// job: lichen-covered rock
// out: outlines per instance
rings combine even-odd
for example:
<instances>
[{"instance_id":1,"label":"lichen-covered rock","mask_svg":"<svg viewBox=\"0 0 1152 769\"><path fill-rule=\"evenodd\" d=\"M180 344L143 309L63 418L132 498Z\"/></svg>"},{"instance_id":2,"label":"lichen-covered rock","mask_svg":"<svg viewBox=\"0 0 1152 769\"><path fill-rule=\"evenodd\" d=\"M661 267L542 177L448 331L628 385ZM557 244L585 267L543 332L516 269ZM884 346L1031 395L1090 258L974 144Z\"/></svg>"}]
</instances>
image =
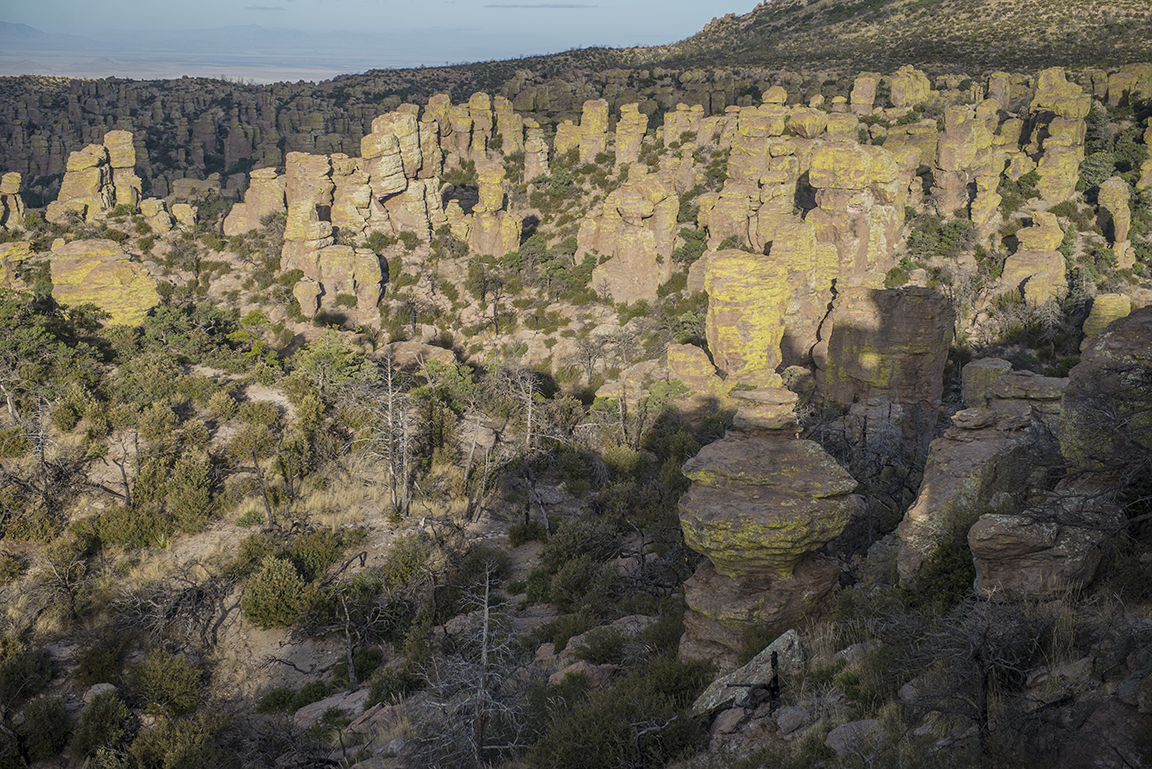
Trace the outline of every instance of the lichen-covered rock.
<instances>
[{"instance_id":1,"label":"lichen-covered rock","mask_svg":"<svg viewBox=\"0 0 1152 769\"><path fill-rule=\"evenodd\" d=\"M681 523L688 546L708 557L720 574L732 578L760 575L789 576L802 557L839 535L855 507L849 496L858 483L815 443L796 439L759 439L742 435L732 435L708 445L684 465L684 473L694 483L681 502Z\"/></svg>"},{"instance_id":2,"label":"lichen-covered rock","mask_svg":"<svg viewBox=\"0 0 1152 769\"><path fill-rule=\"evenodd\" d=\"M1042 71L1037 75L1035 93L1029 110L1033 112L1050 111L1063 118L1082 119L1087 116L1091 106L1091 96L1084 93L1080 86L1067 81L1063 68L1054 67Z\"/></svg>"},{"instance_id":3,"label":"lichen-covered rock","mask_svg":"<svg viewBox=\"0 0 1152 769\"><path fill-rule=\"evenodd\" d=\"M22 225L25 212L24 204L20 192L22 178L20 174L15 172L9 172L0 177L0 231L11 228L15 225Z\"/></svg>"},{"instance_id":4,"label":"lichen-covered rock","mask_svg":"<svg viewBox=\"0 0 1152 769\"><path fill-rule=\"evenodd\" d=\"M1136 100L1152 98L1152 64L1144 63L1136 63L1122 66L1118 71L1108 75L1106 83L1108 103L1114 107L1119 106L1126 101L1130 102Z\"/></svg>"},{"instance_id":5,"label":"lichen-covered rock","mask_svg":"<svg viewBox=\"0 0 1152 769\"><path fill-rule=\"evenodd\" d=\"M1058 145L1045 150L1036 170L1040 178L1037 184L1037 188L1045 202L1051 205L1067 200L1075 191L1079 175L1079 167L1083 153L1083 148Z\"/></svg>"},{"instance_id":6,"label":"lichen-covered rock","mask_svg":"<svg viewBox=\"0 0 1152 769\"><path fill-rule=\"evenodd\" d=\"M903 65L889 80L891 101L896 109L906 109L915 107L927 101L932 93L931 83L924 73L916 69L911 65Z\"/></svg>"},{"instance_id":7,"label":"lichen-covered rock","mask_svg":"<svg viewBox=\"0 0 1152 769\"><path fill-rule=\"evenodd\" d=\"M0 244L0 288L15 289L26 288L16 275L19 264L33 257L30 243L22 240Z\"/></svg>"},{"instance_id":8,"label":"lichen-covered rock","mask_svg":"<svg viewBox=\"0 0 1152 769\"><path fill-rule=\"evenodd\" d=\"M636 103L623 105L620 110L621 114L616 129L616 163L635 163L639 158L641 146L648 123L648 116L640 112Z\"/></svg>"},{"instance_id":9,"label":"lichen-covered rock","mask_svg":"<svg viewBox=\"0 0 1152 769\"><path fill-rule=\"evenodd\" d=\"M931 443L921 485L916 500L906 513L898 528L900 543L896 566L902 580L911 579L958 526L968 524L975 513L987 507L994 497L1010 496L1020 505L1035 470L1059 459L1045 429L1031 426L1029 422L996 411L976 407L960 411L952 418L955 425Z\"/></svg>"},{"instance_id":10,"label":"lichen-covered rock","mask_svg":"<svg viewBox=\"0 0 1152 769\"><path fill-rule=\"evenodd\" d=\"M550 173L548 158L548 147L544 139L544 131L535 120L526 120L525 161L524 181L529 182L539 177Z\"/></svg>"},{"instance_id":11,"label":"lichen-covered rock","mask_svg":"<svg viewBox=\"0 0 1152 769\"><path fill-rule=\"evenodd\" d=\"M676 220L679 207L679 198L673 187L656 174L644 174L643 168L634 166L629 181L609 194L600 210L590 213L580 225L577 254L591 253L610 257L593 270L592 285L596 290L618 301L655 300L657 288L671 277L673 265L671 256L676 236Z\"/></svg>"},{"instance_id":12,"label":"lichen-covered rock","mask_svg":"<svg viewBox=\"0 0 1152 769\"><path fill-rule=\"evenodd\" d=\"M54 298L59 302L74 306L90 302L110 314L109 324L139 326L149 310L161 301L156 288L157 282L140 263L131 261L115 242L108 240L77 240L66 244L60 244L51 252L50 259Z\"/></svg>"},{"instance_id":13,"label":"lichen-covered rock","mask_svg":"<svg viewBox=\"0 0 1152 769\"><path fill-rule=\"evenodd\" d=\"M671 378L678 380L691 390L691 398L712 400L722 405L729 401L729 392L732 386L719 377L715 367L705 350L695 345L683 344L670 344L666 350L668 372Z\"/></svg>"},{"instance_id":14,"label":"lichen-covered rock","mask_svg":"<svg viewBox=\"0 0 1152 769\"><path fill-rule=\"evenodd\" d=\"M725 250L710 255L706 266L705 284L709 299L706 332L710 350L718 368L733 381L758 386L777 383L775 369L781 363L780 344L783 337L786 308L791 293L784 266L762 256L736 250Z\"/></svg>"},{"instance_id":15,"label":"lichen-covered rock","mask_svg":"<svg viewBox=\"0 0 1152 769\"><path fill-rule=\"evenodd\" d=\"M809 139L814 139L824 132L828 122L828 114L822 110L811 108L802 107L790 110L787 123L788 129L798 136Z\"/></svg>"},{"instance_id":16,"label":"lichen-covered rock","mask_svg":"<svg viewBox=\"0 0 1152 769\"><path fill-rule=\"evenodd\" d=\"M1152 306L1132 310L1128 316L1114 321L1082 348L1080 362L1069 371L1069 383L1063 398L1063 416L1058 433L1062 453L1072 468L1097 471L1102 483L1107 481L1109 469L1126 467L1137 454L1152 450L1152 398L1147 385L1152 376Z\"/></svg>"},{"instance_id":17,"label":"lichen-covered rock","mask_svg":"<svg viewBox=\"0 0 1152 769\"><path fill-rule=\"evenodd\" d=\"M1085 338L1081 344L1082 349L1091 344L1091 340L1100 335L1112 322L1128 316L1132 310L1131 298L1127 295L1110 293L1099 294L1093 298L1092 307L1089 317L1085 321L1082 328Z\"/></svg>"},{"instance_id":18,"label":"lichen-covered rock","mask_svg":"<svg viewBox=\"0 0 1152 769\"><path fill-rule=\"evenodd\" d=\"M1117 251L1127 250L1131 215L1129 203L1130 189L1127 182L1119 176L1114 176L1099 185L1098 200L1099 205L1107 214L1112 224L1111 240ZM1119 255L1121 260L1121 267L1130 267L1132 264L1124 264L1123 255Z\"/></svg>"}]
</instances>

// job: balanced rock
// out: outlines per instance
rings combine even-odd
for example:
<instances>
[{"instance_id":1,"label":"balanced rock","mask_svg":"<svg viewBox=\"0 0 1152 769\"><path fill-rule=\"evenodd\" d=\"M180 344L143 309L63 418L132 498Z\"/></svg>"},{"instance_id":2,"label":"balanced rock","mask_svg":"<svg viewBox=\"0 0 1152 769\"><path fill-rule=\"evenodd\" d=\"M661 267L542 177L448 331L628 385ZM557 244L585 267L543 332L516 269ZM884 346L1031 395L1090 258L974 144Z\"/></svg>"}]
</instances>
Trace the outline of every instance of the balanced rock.
<instances>
[{"instance_id":1,"label":"balanced rock","mask_svg":"<svg viewBox=\"0 0 1152 769\"><path fill-rule=\"evenodd\" d=\"M858 483L815 443L799 439L769 440L735 434L708 445L684 465L684 473L694 483L681 502L681 523L688 546L708 557L720 574L732 578L754 575L787 578L804 555L821 547L842 531L855 507L849 496Z\"/></svg>"},{"instance_id":2,"label":"balanced rock","mask_svg":"<svg viewBox=\"0 0 1152 769\"><path fill-rule=\"evenodd\" d=\"M656 174L644 174L643 168L633 167L635 171L626 183L609 194L602 207L584 219L578 233L578 254L590 253L610 257L594 269L592 283L596 290L618 301L633 302L640 299L655 301L658 287L670 278L673 265L671 256L676 236L676 220L679 207L679 198L672 187Z\"/></svg>"},{"instance_id":3,"label":"balanced rock","mask_svg":"<svg viewBox=\"0 0 1152 769\"><path fill-rule=\"evenodd\" d=\"M24 204L20 192L22 178L20 173L13 172L4 174L0 181L0 231L11 228L17 225L22 225L25 212Z\"/></svg>"}]
</instances>

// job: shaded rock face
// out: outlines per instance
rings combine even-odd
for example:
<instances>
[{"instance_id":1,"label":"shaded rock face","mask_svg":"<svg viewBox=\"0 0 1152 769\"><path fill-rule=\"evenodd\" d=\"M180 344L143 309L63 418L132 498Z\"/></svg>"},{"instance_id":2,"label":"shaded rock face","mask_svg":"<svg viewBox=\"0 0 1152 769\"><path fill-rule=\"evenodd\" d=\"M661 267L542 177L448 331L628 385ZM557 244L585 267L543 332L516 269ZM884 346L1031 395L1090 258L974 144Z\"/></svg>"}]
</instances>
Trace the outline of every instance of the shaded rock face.
<instances>
[{"instance_id":1,"label":"shaded rock face","mask_svg":"<svg viewBox=\"0 0 1152 769\"><path fill-rule=\"evenodd\" d=\"M711 659L722 669L733 669L738 655L752 631L782 632L818 619L825 613L838 585L839 567L836 562L815 556L802 560L788 580L767 581L761 578L731 579L721 576L707 560L684 584L686 607L683 634L678 651L683 659Z\"/></svg>"},{"instance_id":2,"label":"shaded rock face","mask_svg":"<svg viewBox=\"0 0 1152 769\"><path fill-rule=\"evenodd\" d=\"M942 394L943 371L953 333L954 322L951 304L945 297L929 289L911 287L898 289L849 288L840 295L821 331L822 341L813 352L818 368L817 380L827 401L847 406L858 400L881 397L904 408L904 436L911 444L923 444L931 432Z\"/></svg>"},{"instance_id":3,"label":"shaded rock face","mask_svg":"<svg viewBox=\"0 0 1152 769\"><path fill-rule=\"evenodd\" d=\"M687 608L680 654L694 658L712 657L729 666L752 630L779 634L820 613L838 584L839 567L813 553L841 532L858 505L852 494L857 482L815 443L797 439L793 408L797 396L784 390L765 389L736 393L740 405L733 429L725 438L709 445L685 464L684 471L693 484L681 501L680 519L687 545L709 558L684 585Z\"/></svg>"},{"instance_id":4,"label":"shaded rock face","mask_svg":"<svg viewBox=\"0 0 1152 769\"><path fill-rule=\"evenodd\" d=\"M1060 461L1055 444L1047 430L1024 419L984 408L969 408L954 414L952 427L931 443L923 478L916 500L906 513L898 528L900 543L897 559L897 568L902 581L912 578L946 538L992 504L1019 509L1029 488L1038 485L1033 473Z\"/></svg>"},{"instance_id":5,"label":"shaded rock face","mask_svg":"<svg viewBox=\"0 0 1152 769\"><path fill-rule=\"evenodd\" d=\"M1100 474L1099 483L1107 483L1111 480L1127 480L1125 470L1152 452L1152 386L1152 307L1145 307L1113 322L1083 348L1080 363L1071 369L1062 404L1063 416L1058 432L1062 454L1073 469Z\"/></svg>"},{"instance_id":6,"label":"shaded rock face","mask_svg":"<svg viewBox=\"0 0 1152 769\"><path fill-rule=\"evenodd\" d=\"M59 302L74 306L90 302L111 314L108 323L135 326L141 323L149 310L157 305L161 299L156 289L157 284L142 264L131 261L115 242L108 240L77 240L54 248L50 256L54 298Z\"/></svg>"},{"instance_id":7,"label":"shaded rock face","mask_svg":"<svg viewBox=\"0 0 1152 769\"><path fill-rule=\"evenodd\" d=\"M20 191L22 178L20 174L15 172L5 173L0 180L0 231L10 229L15 226L22 226L25 210Z\"/></svg>"},{"instance_id":8,"label":"shaded rock face","mask_svg":"<svg viewBox=\"0 0 1152 769\"><path fill-rule=\"evenodd\" d=\"M981 516L968 532L968 541L976 569L975 589L978 595L1005 601L1040 599L1087 586L1095 576L1105 552L1104 546L1110 535L1124 520L1124 514L1108 499L1109 493L1091 484L1063 484L1056 487L1054 500L1046 505L1030 509L1019 515L991 514Z\"/></svg>"},{"instance_id":9,"label":"shaded rock face","mask_svg":"<svg viewBox=\"0 0 1152 769\"><path fill-rule=\"evenodd\" d=\"M1028 371L1014 371L1009 361L993 358L986 358L973 361L965 365L962 372L963 401L965 408L988 408L1000 415L1033 419L1043 424L1050 431L1055 433L1062 418L1061 400L1068 383L1067 378L1047 377Z\"/></svg>"}]
</instances>

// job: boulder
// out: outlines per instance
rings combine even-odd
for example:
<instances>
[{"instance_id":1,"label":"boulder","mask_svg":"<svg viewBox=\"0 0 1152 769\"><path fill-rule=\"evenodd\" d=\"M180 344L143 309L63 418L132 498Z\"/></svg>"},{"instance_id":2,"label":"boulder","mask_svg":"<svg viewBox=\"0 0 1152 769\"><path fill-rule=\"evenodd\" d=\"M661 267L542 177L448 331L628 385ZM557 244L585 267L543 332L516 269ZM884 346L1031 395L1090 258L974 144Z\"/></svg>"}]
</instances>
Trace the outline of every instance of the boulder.
<instances>
[{"instance_id":1,"label":"boulder","mask_svg":"<svg viewBox=\"0 0 1152 769\"><path fill-rule=\"evenodd\" d=\"M115 242L108 240L77 240L69 243L59 243L50 254L53 296L58 302L74 306L90 302L110 314L109 324L136 326L140 324L149 310L160 303L156 280L152 278L145 266L130 259Z\"/></svg>"},{"instance_id":2,"label":"boulder","mask_svg":"<svg viewBox=\"0 0 1152 769\"><path fill-rule=\"evenodd\" d=\"M955 534L957 527L968 526L979 512L988 508L995 498L998 505L1006 504L1006 496L1019 510L1030 487L1035 486L1034 471L1060 461L1047 430L988 408L972 407L958 412L953 417L954 426L931 442L923 477L916 500L905 514L897 529L900 541L896 567L902 581L911 579L947 538Z\"/></svg>"},{"instance_id":3,"label":"boulder","mask_svg":"<svg viewBox=\"0 0 1152 769\"><path fill-rule=\"evenodd\" d=\"M802 674L805 670L805 657L799 634L795 630L789 629L758 653L752 660L741 667L715 679L695 701L692 707L693 714L710 715L729 708L741 707L748 699L754 688L766 686L777 675L793 676ZM777 667L773 669L772 660L774 654L777 659Z\"/></svg>"},{"instance_id":4,"label":"boulder","mask_svg":"<svg viewBox=\"0 0 1152 769\"><path fill-rule=\"evenodd\" d=\"M1090 345L1092 340L1099 336L1112 322L1128 316L1132 310L1132 302L1129 296L1122 294L1108 294L1097 294L1092 301L1092 308L1088 317L1083 324L1084 339L1081 345L1081 350Z\"/></svg>"}]
</instances>

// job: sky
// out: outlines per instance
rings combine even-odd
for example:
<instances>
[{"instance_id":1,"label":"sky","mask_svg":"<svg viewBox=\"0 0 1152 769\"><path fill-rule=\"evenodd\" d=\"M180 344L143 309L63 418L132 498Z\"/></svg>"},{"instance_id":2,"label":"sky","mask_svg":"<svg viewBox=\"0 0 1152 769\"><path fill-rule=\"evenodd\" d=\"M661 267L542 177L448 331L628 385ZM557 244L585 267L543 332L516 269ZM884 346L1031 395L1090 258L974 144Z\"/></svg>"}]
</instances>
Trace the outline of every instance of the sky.
<instances>
[{"instance_id":1,"label":"sky","mask_svg":"<svg viewBox=\"0 0 1152 769\"><path fill-rule=\"evenodd\" d=\"M351 30L380 35L434 39L438 35L456 40L490 40L510 57L599 45L614 47L671 43L695 33L714 17L730 12L745 14L757 4L752 0L583 0L572 2L536 2L520 0L184 0L35 0L0 0L0 21L25 24L47 32L90 36L104 31L191 29L256 24L267 27L322 31Z\"/></svg>"}]
</instances>

